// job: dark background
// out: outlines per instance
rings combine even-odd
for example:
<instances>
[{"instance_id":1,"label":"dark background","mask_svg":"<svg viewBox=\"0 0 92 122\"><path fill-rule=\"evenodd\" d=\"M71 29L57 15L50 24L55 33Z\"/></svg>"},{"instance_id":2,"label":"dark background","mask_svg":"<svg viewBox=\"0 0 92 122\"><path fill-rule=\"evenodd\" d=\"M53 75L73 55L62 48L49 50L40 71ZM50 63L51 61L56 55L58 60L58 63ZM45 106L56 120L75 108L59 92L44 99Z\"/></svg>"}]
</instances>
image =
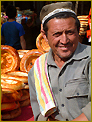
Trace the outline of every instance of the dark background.
<instances>
[{"instance_id":1,"label":"dark background","mask_svg":"<svg viewBox=\"0 0 92 122\"><path fill-rule=\"evenodd\" d=\"M24 10L30 9L30 10L35 12L37 15L35 22L35 26L28 27L25 23L25 25L23 25L25 31L25 35L24 35L26 42L27 48L28 50L33 49L37 48L36 47L36 39L40 32L40 23L41 25L40 21L39 16L41 8L45 5L50 3L59 2L57 1L1 1L1 6L4 5L3 6L4 9L2 10L2 7L1 7L1 11L3 11L5 11L5 10L7 6L7 5L11 4L15 6L15 7L19 7L21 11ZM89 12L91 5L91 1L72 1L73 4L76 12L78 16L83 15L88 15L89 13Z\"/></svg>"},{"instance_id":2,"label":"dark background","mask_svg":"<svg viewBox=\"0 0 92 122\"><path fill-rule=\"evenodd\" d=\"M59 2L57 1L1 1L1 5L5 5L4 6L5 9L8 4L12 4L16 6L16 7L20 7L21 10L30 9L33 11L35 11L39 16L39 13L42 7L43 6L49 3ZM77 15L83 15L84 13L84 15L88 14L89 11L91 6L91 1L78 1L78 4ZM75 8L76 2L77 1L72 1L72 2Z\"/></svg>"}]
</instances>

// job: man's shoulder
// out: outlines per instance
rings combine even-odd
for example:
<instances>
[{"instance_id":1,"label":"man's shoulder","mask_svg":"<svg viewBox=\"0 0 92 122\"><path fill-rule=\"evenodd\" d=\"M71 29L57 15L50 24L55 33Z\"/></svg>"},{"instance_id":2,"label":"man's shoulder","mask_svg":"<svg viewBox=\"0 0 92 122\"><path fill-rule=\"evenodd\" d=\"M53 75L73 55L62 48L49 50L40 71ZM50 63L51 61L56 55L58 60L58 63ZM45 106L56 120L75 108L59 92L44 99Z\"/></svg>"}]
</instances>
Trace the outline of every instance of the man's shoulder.
<instances>
[{"instance_id":1,"label":"man's shoulder","mask_svg":"<svg viewBox=\"0 0 92 122\"><path fill-rule=\"evenodd\" d=\"M23 25L15 21L16 22L14 22L17 29L21 32L23 32L22 35L26 33L22 31L24 31ZM21 34L20 35L21 37Z\"/></svg>"},{"instance_id":2,"label":"man's shoulder","mask_svg":"<svg viewBox=\"0 0 92 122\"><path fill-rule=\"evenodd\" d=\"M82 51L84 52L89 56L91 56L91 46L85 44L81 44L81 48L85 50Z\"/></svg>"},{"instance_id":3,"label":"man's shoulder","mask_svg":"<svg viewBox=\"0 0 92 122\"><path fill-rule=\"evenodd\" d=\"M91 46L89 46L87 45L86 49L85 49L88 55L91 56Z\"/></svg>"},{"instance_id":4,"label":"man's shoulder","mask_svg":"<svg viewBox=\"0 0 92 122\"><path fill-rule=\"evenodd\" d=\"M3 27L9 22L6 22L2 24L2 28Z\"/></svg>"},{"instance_id":5,"label":"man's shoulder","mask_svg":"<svg viewBox=\"0 0 92 122\"><path fill-rule=\"evenodd\" d=\"M19 26L21 26L23 25L15 21L14 22L15 24Z\"/></svg>"}]
</instances>

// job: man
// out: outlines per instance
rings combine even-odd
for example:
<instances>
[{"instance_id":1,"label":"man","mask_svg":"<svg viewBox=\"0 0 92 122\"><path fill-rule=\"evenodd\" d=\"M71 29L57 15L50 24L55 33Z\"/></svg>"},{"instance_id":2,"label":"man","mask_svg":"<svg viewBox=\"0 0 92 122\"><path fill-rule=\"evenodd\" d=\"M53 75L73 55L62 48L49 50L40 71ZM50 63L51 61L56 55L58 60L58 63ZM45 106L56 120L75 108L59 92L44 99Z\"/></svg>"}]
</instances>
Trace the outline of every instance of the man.
<instances>
[{"instance_id":1,"label":"man","mask_svg":"<svg viewBox=\"0 0 92 122\"><path fill-rule=\"evenodd\" d=\"M2 23L1 34L1 41L2 43L0 44L3 44L11 46L16 49L18 50L19 49L26 49L26 43L24 37L25 32L24 31L23 26L15 21L15 19L17 12L15 7L11 5L8 5L6 9L6 14L8 17L8 21L3 24Z\"/></svg>"},{"instance_id":2,"label":"man","mask_svg":"<svg viewBox=\"0 0 92 122\"><path fill-rule=\"evenodd\" d=\"M35 121L87 121L91 121L91 102L90 104L91 98L91 66L91 47L86 45L80 44L79 39L79 31L80 23L72 7L72 3L70 2L56 2L58 3L54 3L44 6L41 11L40 15L41 23L42 21L41 31L45 40L48 41L49 44L51 48L48 53L43 55L37 59L35 63L33 68L29 71L28 78L29 87L30 93L30 99L33 112Z\"/></svg>"}]
</instances>

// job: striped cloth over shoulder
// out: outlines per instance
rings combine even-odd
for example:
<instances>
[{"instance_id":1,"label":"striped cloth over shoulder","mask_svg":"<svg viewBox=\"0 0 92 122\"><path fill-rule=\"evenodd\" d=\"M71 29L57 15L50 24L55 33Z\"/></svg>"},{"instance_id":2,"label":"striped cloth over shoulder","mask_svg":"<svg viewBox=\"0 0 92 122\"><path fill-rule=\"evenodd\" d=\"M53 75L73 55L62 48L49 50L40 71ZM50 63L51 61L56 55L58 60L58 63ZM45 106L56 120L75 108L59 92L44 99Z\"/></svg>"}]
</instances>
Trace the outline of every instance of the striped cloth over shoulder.
<instances>
[{"instance_id":1,"label":"striped cloth over shoulder","mask_svg":"<svg viewBox=\"0 0 92 122\"><path fill-rule=\"evenodd\" d=\"M42 55L35 61L34 66L34 73L35 83L37 98L39 104L40 110L42 115L47 117L48 116L49 116L56 111L55 99L54 98L51 87L51 83L50 85L47 69L47 60L46 56L47 58L47 53L46 53Z\"/></svg>"}]
</instances>

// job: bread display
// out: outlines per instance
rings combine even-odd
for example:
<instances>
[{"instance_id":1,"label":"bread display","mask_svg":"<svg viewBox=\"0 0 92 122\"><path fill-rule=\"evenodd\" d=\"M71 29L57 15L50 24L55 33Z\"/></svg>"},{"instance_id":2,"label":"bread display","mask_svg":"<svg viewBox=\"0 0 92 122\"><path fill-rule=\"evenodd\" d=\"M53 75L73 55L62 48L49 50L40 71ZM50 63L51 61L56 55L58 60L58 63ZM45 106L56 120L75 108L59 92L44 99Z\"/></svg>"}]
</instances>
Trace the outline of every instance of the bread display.
<instances>
[{"instance_id":1,"label":"bread display","mask_svg":"<svg viewBox=\"0 0 92 122\"><path fill-rule=\"evenodd\" d=\"M81 35L81 36L86 34L88 23L88 15L84 15L80 16L77 16L78 20L79 18L80 24L80 28L79 35Z\"/></svg>"},{"instance_id":2,"label":"bread display","mask_svg":"<svg viewBox=\"0 0 92 122\"><path fill-rule=\"evenodd\" d=\"M17 50L10 46L6 45L1 45L1 73L5 73L9 71L11 71L18 70L20 65L20 60L19 55L17 51Z\"/></svg>"},{"instance_id":3,"label":"bread display","mask_svg":"<svg viewBox=\"0 0 92 122\"><path fill-rule=\"evenodd\" d=\"M24 88L25 84L21 81L13 79L3 78L1 78L2 95L1 111L2 119L2 120L6 120L14 118L20 115L21 113L21 109L20 102L18 102L22 99L21 98L23 95L22 89Z\"/></svg>"},{"instance_id":4,"label":"bread display","mask_svg":"<svg viewBox=\"0 0 92 122\"><path fill-rule=\"evenodd\" d=\"M20 115L21 115L21 107L27 106L30 105L29 85L28 84L28 73L30 69L31 69L34 64L35 60L44 53L46 53L43 51L38 49L26 50L17 50L13 48L10 46L5 45L1 45L1 85L2 89L1 94L1 115L2 121L5 120L3 121L7 120L12 119Z\"/></svg>"},{"instance_id":5,"label":"bread display","mask_svg":"<svg viewBox=\"0 0 92 122\"><path fill-rule=\"evenodd\" d=\"M21 110L19 101L21 98L21 97L17 91L12 89L6 88L2 88L2 97L1 108L1 112L2 120L10 119L18 116L21 114ZM15 114L16 110L18 113L17 112L15 116Z\"/></svg>"},{"instance_id":6,"label":"bread display","mask_svg":"<svg viewBox=\"0 0 92 122\"><path fill-rule=\"evenodd\" d=\"M20 70L23 71L27 72L31 69L34 64L35 60L45 52L43 52L37 49L31 49L33 50L28 51L22 58L20 62Z\"/></svg>"}]
</instances>

